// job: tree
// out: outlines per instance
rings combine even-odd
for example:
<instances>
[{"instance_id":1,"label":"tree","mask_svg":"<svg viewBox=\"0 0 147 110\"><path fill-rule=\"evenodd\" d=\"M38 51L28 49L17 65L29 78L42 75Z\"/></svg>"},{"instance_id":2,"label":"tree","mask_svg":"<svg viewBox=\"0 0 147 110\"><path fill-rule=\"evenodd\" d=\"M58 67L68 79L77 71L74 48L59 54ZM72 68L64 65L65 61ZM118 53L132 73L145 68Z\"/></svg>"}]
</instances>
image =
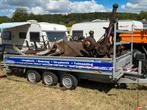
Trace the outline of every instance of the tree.
<instances>
[{"instance_id":1,"label":"tree","mask_svg":"<svg viewBox=\"0 0 147 110\"><path fill-rule=\"evenodd\" d=\"M12 21L19 22L27 21L28 19L29 14L28 13L26 8L17 8L13 14L12 19Z\"/></svg>"},{"instance_id":2,"label":"tree","mask_svg":"<svg viewBox=\"0 0 147 110\"><path fill-rule=\"evenodd\" d=\"M10 18L9 18L5 16L1 17L0 18L0 23L10 22Z\"/></svg>"},{"instance_id":3,"label":"tree","mask_svg":"<svg viewBox=\"0 0 147 110\"><path fill-rule=\"evenodd\" d=\"M147 21L147 12L141 11L139 15L138 14L138 19L141 20L146 19Z\"/></svg>"}]
</instances>

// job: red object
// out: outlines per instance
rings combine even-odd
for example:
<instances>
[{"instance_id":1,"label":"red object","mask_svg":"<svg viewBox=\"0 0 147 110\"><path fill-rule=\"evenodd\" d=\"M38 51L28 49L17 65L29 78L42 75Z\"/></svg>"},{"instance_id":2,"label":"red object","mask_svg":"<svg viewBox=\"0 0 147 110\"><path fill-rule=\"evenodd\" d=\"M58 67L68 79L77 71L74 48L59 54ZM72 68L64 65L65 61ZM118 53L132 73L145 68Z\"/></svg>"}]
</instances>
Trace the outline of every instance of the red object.
<instances>
[{"instance_id":1,"label":"red object","mask_svg":"<svg viewBox=\"0 0 147 110\"><path fill-rule=\"evenodd\" d=\"M0 78L1 79L6 77L6 75L1 75Z\"/></svg>"},{"instance_id":2,"label":"red object","mask_svg":"<svg viewBox=\"0 0 147 110\"><path fill-rule=\"evenodd\" d=\"M135 110L141 110L142 107L136 107Z\"/></svg>"}]
</instances>

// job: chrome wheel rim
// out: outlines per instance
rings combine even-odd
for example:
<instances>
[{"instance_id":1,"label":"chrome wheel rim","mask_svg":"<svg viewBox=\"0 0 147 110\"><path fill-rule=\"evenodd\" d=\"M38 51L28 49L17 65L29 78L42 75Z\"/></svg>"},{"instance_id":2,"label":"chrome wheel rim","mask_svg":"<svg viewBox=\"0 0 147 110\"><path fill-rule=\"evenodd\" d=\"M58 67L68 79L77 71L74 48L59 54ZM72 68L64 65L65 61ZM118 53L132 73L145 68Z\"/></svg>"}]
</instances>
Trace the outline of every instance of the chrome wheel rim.
<instances>
[{"instance_id":1,"label":"chrome wheel rim","mask_svg":"<svg viewBox=\"0 0 147 110\"><path fill-rule=\"evenodd\" d=\"M70 78L63 78L62 83L63 83L63 87L64 86L67 88L71 88L73 86L72 81Z\"/></svg>"},{"instance_id":2,"label":"chrome wheel rim","mask_svg":"<svg viewBox=\"0 0 147 110\"><path fill-rule=\"evenodd\" d=\"M53 83L53 79L50 75L46 75L45 77L44 75L44 81L46 85L51 85Z\"/></svg>"},{"instance_id":3,"label":"chrome wheel rim","mask_svg":"<svg viewBox=\"0 0 147 110\"><path fill-rule=\"evenodd\" d=\"M36 80L36 75L33 73L29 73L28 76L29 81L31 82L35 82Z\"/></svg>"}]
</instances>

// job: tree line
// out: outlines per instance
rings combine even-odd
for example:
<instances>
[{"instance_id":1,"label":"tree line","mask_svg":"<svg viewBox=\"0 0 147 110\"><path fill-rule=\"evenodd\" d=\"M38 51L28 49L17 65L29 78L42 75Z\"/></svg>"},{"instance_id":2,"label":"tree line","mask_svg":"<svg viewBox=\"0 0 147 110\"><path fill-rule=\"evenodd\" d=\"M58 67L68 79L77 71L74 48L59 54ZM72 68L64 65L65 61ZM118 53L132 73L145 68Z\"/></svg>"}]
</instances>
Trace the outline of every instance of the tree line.
<instances>
[{"instance_id":1,"label":"tree line","mask_svg":"<svg viewBox=\"0 0 147 110\"><path fill-rule=\"evenodd\" d=\"M0 18L0 23L9 22L23 22L29 20L37 20L39 22L47 22L54 23L63 24L67 26L71 26L72 24L80 22L91 21L97 19L107 20L111 16L111 12L103 12L87 13L79 13L63 14L51 14L39 15L35 15L32 13L28 13L26 9L22 8L17 8L19 9L16 9L11 18L5 17L7 16L1 17ZM117 18L122 20L126 19L124 20L147 20L147 12L143 11L142 10L139 14L135 13L128 13L122 12L117 13Z\"/></svg>"}]
</instances>

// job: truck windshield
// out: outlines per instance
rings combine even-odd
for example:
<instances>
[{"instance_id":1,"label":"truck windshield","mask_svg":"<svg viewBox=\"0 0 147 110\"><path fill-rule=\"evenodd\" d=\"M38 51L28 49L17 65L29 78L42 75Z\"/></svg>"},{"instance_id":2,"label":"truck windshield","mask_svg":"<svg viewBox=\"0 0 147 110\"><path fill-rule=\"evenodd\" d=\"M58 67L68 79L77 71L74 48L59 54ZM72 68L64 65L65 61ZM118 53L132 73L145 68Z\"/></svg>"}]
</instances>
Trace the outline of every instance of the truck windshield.
<instances>
[{"instance_id":1,"label":"truck windshield","mask_svg":"<svg viewBox=\"0 0 147 110\"><path fill-rule=\"evenodd\" d=\"M66 32L47 32L47 36L49 41L52 42L60 40L65 38L66 36Z\"/></svg>"}]
</instances>

